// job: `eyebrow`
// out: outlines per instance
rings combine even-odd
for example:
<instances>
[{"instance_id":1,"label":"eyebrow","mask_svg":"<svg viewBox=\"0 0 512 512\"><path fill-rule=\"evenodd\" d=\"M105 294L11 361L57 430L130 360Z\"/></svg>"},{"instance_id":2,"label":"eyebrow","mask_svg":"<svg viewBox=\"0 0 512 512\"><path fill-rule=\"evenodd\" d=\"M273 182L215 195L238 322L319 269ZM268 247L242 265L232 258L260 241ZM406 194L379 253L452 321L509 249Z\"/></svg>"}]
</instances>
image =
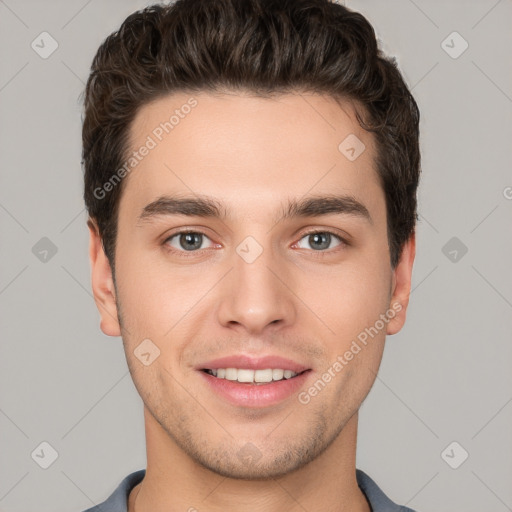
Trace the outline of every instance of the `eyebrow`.
<instances>
[{"instance_id":1,"label":"eyebrow","mask_svg":"<svg viewBox=\"0 0 512 512\"><path fill-rule=\"evenodd\" d=\"M365 205L352 196L329 194L331 195L311 196L297 200L291 198L282 210L281 215L277 218L276 223L282 220L293 218L324 216L334 214L358 217L373 225L373 221L368 210ZM196 196L192 197L162 196L145 206L139 216L139 222L151 221L154 217L175 215L192 216L225 220L230 216L229 211L223 204L209 197Z\"/></svg>"}]
</instances>

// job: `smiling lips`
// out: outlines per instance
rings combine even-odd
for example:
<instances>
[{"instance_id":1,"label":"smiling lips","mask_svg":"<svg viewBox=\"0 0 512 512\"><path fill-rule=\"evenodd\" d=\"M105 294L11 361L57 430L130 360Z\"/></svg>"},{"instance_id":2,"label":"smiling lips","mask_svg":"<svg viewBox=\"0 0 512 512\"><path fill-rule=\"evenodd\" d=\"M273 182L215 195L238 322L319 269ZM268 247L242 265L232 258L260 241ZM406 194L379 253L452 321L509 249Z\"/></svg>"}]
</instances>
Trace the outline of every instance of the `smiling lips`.
<instances>
[{"instance_id":1,"label":"smiling lips","mask_svg":"<svg viewBox=\"0 0 512 512\"><path fill-rule=\"evenodd\" d=\"M277 404L290 396L300 388L310 373L311 369L297 362L278 356L262 356L256 358L244 354L225 357L203 363L196 368L205 378L207 383L214 392L234 405L241 407L259 408Z\"/></svg>"}]
</instances>

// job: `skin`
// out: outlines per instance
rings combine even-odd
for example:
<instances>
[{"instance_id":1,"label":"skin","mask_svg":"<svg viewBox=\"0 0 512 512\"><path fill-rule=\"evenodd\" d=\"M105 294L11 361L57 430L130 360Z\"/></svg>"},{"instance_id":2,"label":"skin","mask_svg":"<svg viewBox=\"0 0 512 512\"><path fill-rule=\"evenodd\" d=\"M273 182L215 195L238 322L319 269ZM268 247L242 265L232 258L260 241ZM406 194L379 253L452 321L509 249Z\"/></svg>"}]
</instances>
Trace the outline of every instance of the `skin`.
<instances>
[{"instance_id":1,"label":"skin","mask_svg":"<svg viewBox=\"0 0 512 512\"><path fill-rule=\"evenodd\" d=\"M398 266L391 268L386 226L385 197L374 168L375 150L373 136L361 129L349 104L340 107L333 99L315 94L288 94L269 99L240 93L210 94L193 93L199 104L126 176L119 209L115 283L94 224L90 225L90 255L94 297L101 316L101 330L109 336L122 336L129 370L144 404L147 457L146 477L129 495L129 512L190 511L366 511L371 510L356 481L355 468L358 410L373 385L381 360L386 336L397 333L405 322L415 250L414 236L405 244ZM261 409L235 407L212 392L194 368L201 362L235 353L276 354L307 364L312 370L303 390L309 388L350 346L353 340L397 302L402 310L307 404L300 404L296 394L277 405ZM350 194L367 207L373 222L354 215L331 214L310 218L287 218L276 223L286 199L335 193ZM143 223L137 220L144 206L165 194L199 195L214 198L231 211L227 219L163 215ZM131 126L131 147L139 148L153 129L192 96L185 93L169 95L141 108ZM185 227L206 234L198 251L185 251L178 236L165 242L177 229ZM348 134L355 134L367 147L355 161L349 161L337 148ZM251 265L239 256L235 248L248 236L252 236L264 250ZM146 367L135 357L134 350L147 337L160 349L160 356ZM306 233L312 229L336 233L350 241L347 246L333 236L327 249L319 249ZM250 463L241 459L240 451L249 442L258 448L259 458Z\"/></svg>"}]
</instances>

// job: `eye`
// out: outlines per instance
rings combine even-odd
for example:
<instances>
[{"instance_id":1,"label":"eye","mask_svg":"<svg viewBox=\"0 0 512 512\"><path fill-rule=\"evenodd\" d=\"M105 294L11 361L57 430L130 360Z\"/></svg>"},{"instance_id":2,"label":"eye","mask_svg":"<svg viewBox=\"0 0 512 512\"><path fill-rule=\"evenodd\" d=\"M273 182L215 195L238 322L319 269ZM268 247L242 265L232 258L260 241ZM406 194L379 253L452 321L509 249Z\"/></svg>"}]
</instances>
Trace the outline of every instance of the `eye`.
<instances>
[{"instance_id":1,"label":"eye","mask_svg":"<svg viewBox=\"0 0 512 512\"><path fill-rule=\"evenodd\" d=\"M172 235L166 239L164 243L169 246L176 250L181 251L193 252L204 248L203 243L205 239L210 240L204 233L189 231L184 232L179 232Z\"/></svg>"},{"instance_id":2,"label":"eye","mask_svg":"<svg viewBox=\"0 0 512 512\"><path fill-rule=\"evenodd\" d=\"M339 243L333 247L336 247L343 244L344 240L337 235L328 231L315 231L306 234L296 245L300 248L309 248L300 246L301 241L306 239L306 243L308 243L313 250L318 251L323 251L327 249L332 248L331 243L335 238Z\"/></svg>"}]
</instances>

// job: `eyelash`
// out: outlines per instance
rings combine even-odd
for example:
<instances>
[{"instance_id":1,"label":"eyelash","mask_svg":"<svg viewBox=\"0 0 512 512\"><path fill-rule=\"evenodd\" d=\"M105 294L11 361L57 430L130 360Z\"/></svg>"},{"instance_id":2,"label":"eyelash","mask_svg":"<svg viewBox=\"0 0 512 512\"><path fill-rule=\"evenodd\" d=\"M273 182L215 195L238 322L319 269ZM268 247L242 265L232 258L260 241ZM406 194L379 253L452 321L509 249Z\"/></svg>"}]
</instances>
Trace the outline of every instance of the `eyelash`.
<instances>
[{"instance_id":1,"label":"eyelash","mask_svg":"<svg viewBox=\"0 0 512 512\"><path fill-rule=\"evenodd\" d=\"M333 249L319 250L311 250L314 257L323 257L325 253L330 254L341 249L345 246L350 246L349 242L333 231L316 229L318 230L313 230L303 233L299 241L308 236L316 234L328 234L337 239L341 244ZM209 238L208 235L200 231L195 231L188 229L175 232L168 237L163 242L163 244L170 253L177 254L181 257L187 258L192 257L200 251L209 250L207 249L200 249L193 251L178 250L170 247L167 243L174 238L182 234L199 234Z\"/></svg>"}]
</instances>

